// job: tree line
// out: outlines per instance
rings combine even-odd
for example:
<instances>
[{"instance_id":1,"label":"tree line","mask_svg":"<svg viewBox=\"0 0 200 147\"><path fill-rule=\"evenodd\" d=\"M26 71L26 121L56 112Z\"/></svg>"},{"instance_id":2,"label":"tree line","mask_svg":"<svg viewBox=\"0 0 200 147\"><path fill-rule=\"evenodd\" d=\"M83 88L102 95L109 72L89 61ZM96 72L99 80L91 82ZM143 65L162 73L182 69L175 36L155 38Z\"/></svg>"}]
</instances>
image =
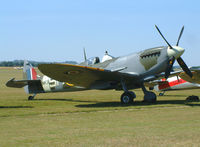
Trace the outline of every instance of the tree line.
<instances>
[{"instance_id":1,"label":"tree line","mask_svg":"<svg viewBox=\"0 0 200 147\"><path fill-rule=\"evenodd\" d=\"M24 62L24 60L16 60L12 61L1 61L0 64L1 67L19 67L23 66ZM40 64L49 63L59 63L57 62L43 62L33 61L29 61L29 64L30 62L32 66L36 67ZM78 63L75 61L66 61L64 62L58 62L61 63L76 64Z\"/></svg>"}]
</instances>

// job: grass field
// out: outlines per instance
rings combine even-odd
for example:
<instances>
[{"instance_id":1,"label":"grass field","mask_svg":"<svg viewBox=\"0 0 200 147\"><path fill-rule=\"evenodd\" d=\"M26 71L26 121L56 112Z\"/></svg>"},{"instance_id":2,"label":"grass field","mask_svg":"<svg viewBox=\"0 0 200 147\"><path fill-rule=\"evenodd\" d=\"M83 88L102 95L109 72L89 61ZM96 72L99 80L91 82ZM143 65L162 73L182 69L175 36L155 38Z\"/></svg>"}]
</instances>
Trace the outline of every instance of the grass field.
<instances>
[{"instance_id":1,"label":"grass field","mask_svg":"<svg viewBox=\"0 0 200 147\"><path fill-rule=\"evenodd\" d=\"M21 79L23 71L10 68L0 68L0 146L85 146L144 146L148 147L163 146L200 146L200 102L186 102L185 100L188 95L196 95L200 96L200 90L176 91L166 93L166 96L158 97L158 102L154 104L141 103L143 95L142 90L135 90L137 97L135 104L123 106L120 103L119 98L122 92L113 90L105 91L89 91L62 93L42 94L36 96L35 100L31 101L27 100L28 95L25 94L23 89L6 88L5 82L14 77Z\"/></svg>"}]
</instances>

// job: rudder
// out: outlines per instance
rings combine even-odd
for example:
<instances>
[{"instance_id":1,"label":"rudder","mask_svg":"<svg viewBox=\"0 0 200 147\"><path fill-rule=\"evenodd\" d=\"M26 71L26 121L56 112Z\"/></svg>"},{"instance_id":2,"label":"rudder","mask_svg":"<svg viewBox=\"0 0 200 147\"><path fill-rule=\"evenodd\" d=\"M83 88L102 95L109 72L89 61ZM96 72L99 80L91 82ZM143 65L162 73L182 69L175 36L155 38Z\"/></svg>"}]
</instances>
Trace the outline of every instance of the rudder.
<instances>
[{"instance_id":1,"label":"rudder","mask_svg":"<svg viewBox=\"0 0 200 147\"><path fill-rule=\"evenodd\" d=\"M24 61L23 74L23 79L26 80L37 80L37 73L30 63L26 60Z\"/></svg>"}]
</instances>

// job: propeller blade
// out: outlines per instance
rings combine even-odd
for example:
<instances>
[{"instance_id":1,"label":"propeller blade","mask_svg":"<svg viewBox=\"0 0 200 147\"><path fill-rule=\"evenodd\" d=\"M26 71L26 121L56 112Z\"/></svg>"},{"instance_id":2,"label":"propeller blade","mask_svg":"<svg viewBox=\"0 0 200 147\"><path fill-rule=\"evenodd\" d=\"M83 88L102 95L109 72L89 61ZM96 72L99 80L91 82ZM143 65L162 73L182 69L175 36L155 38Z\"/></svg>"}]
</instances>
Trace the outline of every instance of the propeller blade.
<instances>
[{"instance_id":1,"label":"propeller blade","mask_svg":"<svg viewBox=\"0 0 200 147\"><path fill-rule=\"evenodd\" d=\"M185 63L181 57L180 57L176 59L178 60L177 61L183 70L183 72L184 70L186 74L192 78L193 76L193 75L190 70Z\"/></svg>"},{"instance_id":2,"label":"propeller blade","mask_svg":"<svg viewBox=\"0 0 200 147\"><path fill-rule=\"evenodd\" d=\"M175 57L171 57L173 58L169 60L167 70L166 68L165 75L166 80L169 76L172 69L173 65L175 61Z\"/></svg>"},{"instance_id":3,"label":"propeller blade","mask_svg":"<svg viewBox=\"0 0 200 147\"><path fill-rule=\"evenodd\" d=\"M158 27L157 26L156 24L155 26L156 28L162 37L165 41L169 47L171 50L172 48L172 47L165 38L162 34Z\"/></svg>"},{"instance_id":4,"label":"propeller blade","mask_svg":"<svg viewBox=\"0 0 200 147\"><path fill-rule=\"evenodd\" d=\"M177 41L176 46L180 45L179 44L180 39L184 30L184 26L183 26L180 33Z\"/></svg>"}]
</instances>

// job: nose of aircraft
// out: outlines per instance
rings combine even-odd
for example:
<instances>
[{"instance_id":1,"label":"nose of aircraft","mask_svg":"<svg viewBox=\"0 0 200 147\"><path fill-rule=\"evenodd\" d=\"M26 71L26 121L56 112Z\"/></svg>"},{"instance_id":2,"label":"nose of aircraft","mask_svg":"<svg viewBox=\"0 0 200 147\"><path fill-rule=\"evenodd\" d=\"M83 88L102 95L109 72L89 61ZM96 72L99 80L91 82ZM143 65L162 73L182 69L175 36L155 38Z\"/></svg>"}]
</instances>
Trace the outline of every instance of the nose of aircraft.
<instances>
[{"instance_id":1,"label":"nose of aircraft","mask_svg":"<svg viewBox=\"0 0 200 147\"><path fill-rule=\"evenodd\" d=\"M167 51L167 53L170 58L174 56L176 59L179 58L184 52L186 50L178 46L172 46L172 49L168 48Z\"/></svg>"}]
</instances>

